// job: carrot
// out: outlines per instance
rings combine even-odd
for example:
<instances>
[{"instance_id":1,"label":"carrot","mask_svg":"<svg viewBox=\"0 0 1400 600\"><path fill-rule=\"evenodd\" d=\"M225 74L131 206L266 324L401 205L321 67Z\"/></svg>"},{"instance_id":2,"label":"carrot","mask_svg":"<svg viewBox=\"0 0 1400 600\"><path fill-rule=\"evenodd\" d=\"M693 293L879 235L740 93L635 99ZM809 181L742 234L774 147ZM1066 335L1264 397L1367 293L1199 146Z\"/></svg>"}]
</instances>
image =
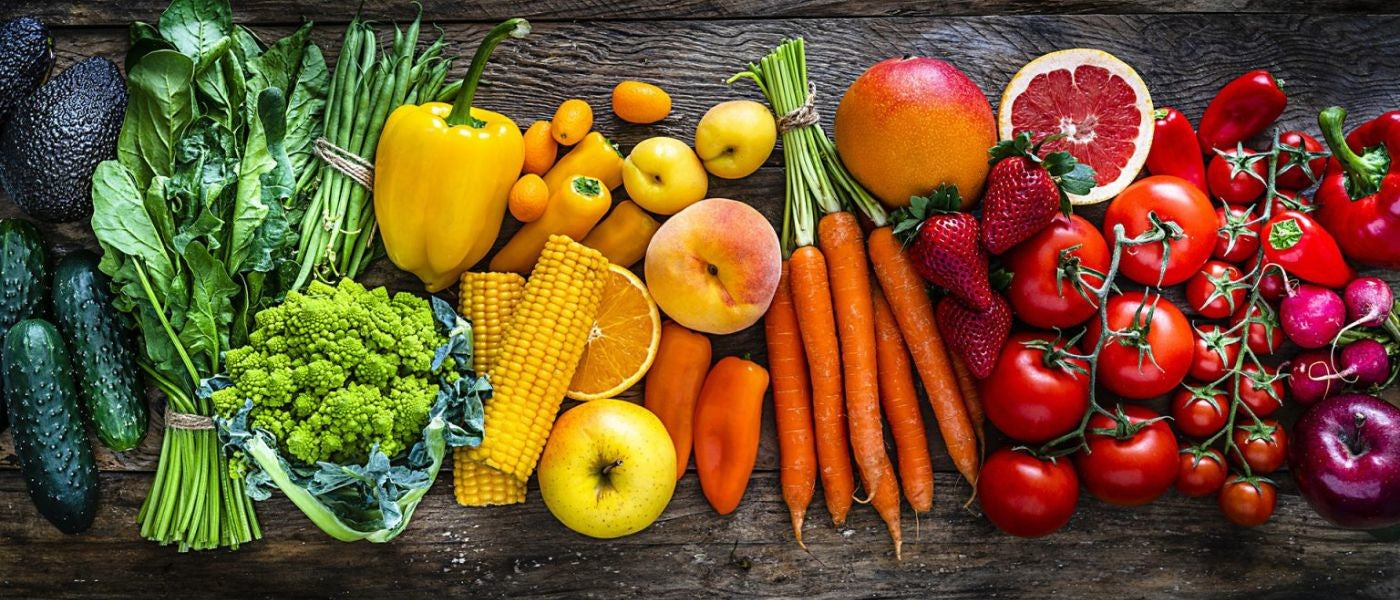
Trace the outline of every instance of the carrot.
<instances>
[{"instance_id":1,"label":"carrot","mask_svg":"<svg viewBox=\"0 0 1400 600\"><path fill-rule=\"evenodd\" d=\"M825 257L816 246L801 246L794 251L789 260L792 292L802 338L811 374L814 423L818 463L826 504L835 525L842 526L853 501L854 481L848 443L840 354Z\"/></svg>"},{"instance_id":2,"label":"carrot","mask_svg":"<svg viewBox=\"0 0 1400 600\"><path fill-rule=\"evenodd\" d=\"M887 301L877 288L874 292L874 304L877 340L877 358L881 403L897 447L899 474L905 496L917 514L932 510L934 482L929 448L907 348Z\"/></svg>"},{"instance_id":3,"label":"carrot","mask_svg":"<svg viewBox=\"0 0 1400 600\"><path fill-rule=\"evenodd\" d=\"M784 261L776 294L765 317L765 330L769 368L772 375L774 412L778 434L781 466L780 477L783 498L790 511L794 535L800 547L805 548L802 538L802 526L815 489L817 473L817 460L812 417L812 402L808 369L790 286L790 265Z\"/></svg>"},{"instance_id":4,"label":"carrot","mask_svg":"<svg viewBox=\"0 0 1400 600\"><path fill-rule=\"evenodd\" d=\"M827 260L829 279L839 334L851 444L869 501L885 522L894 541L896 557L901 556L900 491L894 469L885 449L881 416L876 355L875 323L870 274L860 224L851 212L839 211L826 214L818 223L819 246Z\"/></svg>"},{"instance_id":5,"label":"carrot","mask_svg":"<svg viewBox=\"0 0 1400 600\"><path fill-rule=\"evenodd\" d=\"M909 348L934 412L942 436L957 469L969 482L976 483L979 466L977 441L967 409L962 400L946 350L933 316L933 309L922 280L904 254L902 246L888 227L880 227L871 232L868 244L875 272Z\"/></svg>"},{"instance_id":6,"label":"carrot","mask_svg":"<svg viewBox=\"0 0 1400 600\"><path fill-rule=\"evenodd\" d=\"M976 381L962 357L955 352L949 351L948 355L951 361L960 391L981 450L985 453L985 412L977 386Z\"/></svg>"}]
</instances>

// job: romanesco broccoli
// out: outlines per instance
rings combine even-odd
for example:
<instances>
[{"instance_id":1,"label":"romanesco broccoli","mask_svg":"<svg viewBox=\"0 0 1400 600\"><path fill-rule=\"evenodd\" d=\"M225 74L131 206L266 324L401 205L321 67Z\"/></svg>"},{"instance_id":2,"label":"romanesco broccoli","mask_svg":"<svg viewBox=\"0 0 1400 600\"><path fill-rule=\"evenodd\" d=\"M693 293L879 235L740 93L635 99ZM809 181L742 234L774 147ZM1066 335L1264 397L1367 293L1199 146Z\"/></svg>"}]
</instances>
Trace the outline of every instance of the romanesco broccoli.
<instances>
[{"instance_id":1,"label":"romanesco broccoli","mask_svg":"<svg viewBox=\"0 0 1400 600\"><path fill-rule=\"evenodd\" d=\"M228 416L252 399L251 424L273 434L288 455L302 462L364 463L375 443L390 458L411 448L428 420L429 411L440 389L430 367L436 348L447 341L437 330L428 301L403 292L391 297L383 287L369 290L347 278L335 287L314 281L304 293L290 292L283 304L259 312L247 346L229 350L224 357L233 386L214 392L212 399L219 413Z\"/></svg>"}]
</instances>

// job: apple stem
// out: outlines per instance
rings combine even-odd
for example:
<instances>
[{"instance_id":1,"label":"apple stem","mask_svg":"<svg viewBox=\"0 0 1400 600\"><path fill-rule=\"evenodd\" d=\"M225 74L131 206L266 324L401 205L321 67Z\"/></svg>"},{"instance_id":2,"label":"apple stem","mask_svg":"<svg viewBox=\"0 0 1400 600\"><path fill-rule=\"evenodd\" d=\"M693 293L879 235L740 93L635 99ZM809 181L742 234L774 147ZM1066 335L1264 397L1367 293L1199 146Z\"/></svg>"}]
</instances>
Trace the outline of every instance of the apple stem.
<instances>
[{"instance_id":1,"label":"apple stem","mask_svg":"<svg viewBox=\"0 0 1400 600\"><path fill-rule=\"evenodd\" d=\"M602 472L603 475L609 475L614 469L619 467L623 465L623 460L619 459L613 462L608 464L603 467Z\"/></svg>"},{"instance_id":2,"label":"apple stem","mask_svg":"<svg viewBox=\"0 0 1400 600\"><path fill-rule=\"evenodd\" d=\"M1366 449L1365 441L1361 431L1366 421L1366 417L1364 413L1358 412L1354 414L1353 429L1350 436L1342 433L1342 437L1348 449L1354 456L1358 456L1364 453Z\"/></svg>"}]
</instances>

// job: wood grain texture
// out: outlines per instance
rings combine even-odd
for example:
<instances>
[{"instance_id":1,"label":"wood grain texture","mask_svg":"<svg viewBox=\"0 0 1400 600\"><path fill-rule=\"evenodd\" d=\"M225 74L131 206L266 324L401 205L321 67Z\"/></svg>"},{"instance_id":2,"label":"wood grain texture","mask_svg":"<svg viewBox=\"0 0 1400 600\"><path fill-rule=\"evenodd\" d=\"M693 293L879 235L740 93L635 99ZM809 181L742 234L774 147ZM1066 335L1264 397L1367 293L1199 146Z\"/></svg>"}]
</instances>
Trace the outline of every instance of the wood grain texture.
<instances>
[{"instance_id":1,"label":"wood grain texture","mask_svg":"<svg viewBox=\"0 0 1400 600\"><path fill-rule=\"evenodd\" d=\"M77 598L184 595L196 583L202 598L323 597L706 597L765 596L813 598L880 597L1041 598L1057 593L1071 597L1302 597L1393 598L1400 593L1400 545L1379 542L1362 533L1322 528L1288 483L1284 484L1279 511L1265 527L1242 531L1216 517L1213 503L1170 496L1145 508L1119 510L1088 498L1066 529L1040 541L1005 537L954 502L941 502L918 523L906 513L904 561L894 562L881 523L872 510L855 510L845 530L814 523L804 531L810 554L791 543L776 473L759 474L737 512L718 518L705 501L692 474L682 480L675 498L657 523L642 534L612 541L592 540L566 530L549 515L532 487L527 505L467 510L454 505L447 482L440 482L427 497L405 534L390 545L346 544L327 538L281 497L262 504L259 513L269 537L237 551L182 554L135 539L130 527L148 484L144 476L104 473L102 509L91 532L66 537L32 515L17 473L2 472L0 480L0 521L0 565L17 565L0 572L0 595L16 598L63 596ZM939 474L936 486L955 487L954 476Z\"/></svg>"},{"instance_id":2,"label":"wood grain texture","mask_svg":"<svg viewBox=\"0 0 1400 600\"><path fill-rule=\"evenodd\" d=\"M1039 597L1120 594L1149 597L1192 595L1298 597L1337 593L1350 597L1394 598L1400 593L1400 547L1322 525L1284 479L1278 514L1269 524L1249 532L1225 525L1211 502L1170 497L1139 510L1112 509L1087 498L1068 530L1046 540L1026 541L1005 537L960 507L968 492L934 435L933 452L938 478L935 513L918 524L906 518L907 559L900 564L888 556L886 535L874 511L857 507L848 531L826 528L817 499L808 533L811 556L792 548L777 482L776 435L767 409L755 482L735 517L719 518L706 506L693 475L683 480L661 523L638 535L613 542L588 541L558 526L533 493L525 506L467 512L452 505L450 489L434 489L406 535L391 545L341 544L324 536L281 498L259 506L267 538L238 552L182 555L137 539L133 522L155 466L158 427L139 450L121 456L102 452L103 512L91 533L62 537L34 512L13 464L8 435L0 434L0 597L159 595L183 593L196 583L216 596L437 594L447 590L478 595L595 596L610 594L706 595ZM598 126L627 148L654 134L692 140L695 123L710 105L733 98L759 98L751 84L726 85L723 80L791 34L808 38L810 67L827 125L844 88L868 65L886 57L917 53L944 58L961 67L993 97L1022 63L1046 51L1073 46L1103 47L1137 67L1161 105L1175 106L1196 120L1214 91L1242 71L1265 66L1287 81L1291 100L1281 125L1315 130L1315 111L1331 103L1345 104L1359 119L1400 105L1400 17L1265 15L1064 16L539 22L529 39L503 44L487 71L479 105L503 111L523 127L548 115L566 97L582 97L597 107ZM620 123L606 108L611 87L625 77L658 82L674 96L674 114L655 127ZM777 222L784 191L780 152L759 173L742 181L711 180L711 195L743 199ZM61 22L90 25L154 18L164 0L84 4L23 1L18 6L63 11ZM120 28L78 27L58 30L59 69L94 54L120 61L127 43ZM337 3L249 0L236 9L249 22L276 23L300 13L335 19ZM761 327L714 339L716 357L749 353L764 361ZM96 245L85 224L41 227L56 253ZM663 8L671 18L689 18L695 6L721 6L742 18L758 1L678 0ZM471 52L487 25L460 21L443 27L458 52ZM419 289L417 282L381 261L364 280L398 289ZM1273 3L1198 1L1175 5L1202 10L1266 10ZM568 2L534 2L521 5L557 19L585 9ZM341 27L318 27L314 39L334 58ZM837 6L853 15L874 3L819 3L802 14L818 17ZM478 20L455 2L450 10L433 0L426 15ZM947 4L1001 10L1033 3L1008 1ZM590 17L617 17L608 10L646 11L624 1L599 8ZM796 11L792 3L763 3L765 17ZM257 26L266 40L287 33L287 26ZM1097 2L1058 2L1060 10L1108 6ZM1368 3L1326 2L1309 6L1348 9ZM0 217L20 216L12 203L0 200ZM734 554L752 558L750 570L729 563ZM1283 2L1287 9L1312 10L1302 2ZM481 1L483 16L501 4ZM1102 206L1082 211L1097 221ZM518 225L509 222L498 246ZM1395 286L1400 274L1382 273Z\"/></svg>"},{"instance_id":3,"label":"wood grain texture","mask_svg":"<svg viewBox=\"0 0 1400 600\"><path fill-rule=\"evenodd\" d=\"M1375 14L1400 12L1400 6L1389 0L947 0L935 2L916 0L676 0L661 2L654 0L479 0L468 4L455 0L421 0L426 15L438 22L490 22L518 16L536 20L613 20L646 21L662 19L702 20L713 19L967 16L1005 14L1127 14L1150 13ZM326 23L344 23L354 16L361 6L365 17L380 20L402 19L413 11L408 0L367 0L362 3L339 0L312 0L296 3L297 10L287 10L285 0L233 0L236 21L253 24L296 24L303 17ZM38 16L51 24L67 26L124 26L132 20L152 21L170 3L166 0L9 0L0 16L28 14Z\"/></svg>"}]
</instances>

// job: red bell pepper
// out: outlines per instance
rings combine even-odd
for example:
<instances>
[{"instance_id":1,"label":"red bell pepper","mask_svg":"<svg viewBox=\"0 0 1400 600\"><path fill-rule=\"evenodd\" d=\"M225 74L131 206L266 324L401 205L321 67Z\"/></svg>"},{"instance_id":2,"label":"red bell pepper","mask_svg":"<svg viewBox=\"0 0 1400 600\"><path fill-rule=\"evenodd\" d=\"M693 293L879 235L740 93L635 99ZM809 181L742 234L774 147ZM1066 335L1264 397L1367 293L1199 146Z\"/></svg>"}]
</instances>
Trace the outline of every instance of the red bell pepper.
<instances>
[{"instance_id":1,"label":"red bell pepper","mask_svg":"<svg viewBox=\"0 0 1400 600\"><path fill-rule=\"evenodd\" d=\"M1355 278L1355 273L1347 263L1336 241L1328 231L1305 213L1291 210L1286 210L1272 217L1262 230L1262 243L1266 262L1279 265L1291 276L1325 287L1339 289Z\"/></svg>"},{"instance_id":2,"label":"red bell pepper","mask_svg":"<svg viewBox=\"0 0 1400 600\"><path fill-rule=\"evenodd\" d=\"M1154 111L1155 125L1153 137L1146 161L1147 170L1154 175L1169 175L1179 177L1188 181L1209 195L1206 180L1205 163L1198 147L1196 134L1187 118L1175 108L1161 108Z\"/></svg>"},{"instance_id":3,"label":"red bell pepper","mask_svg":"<svg viewBox=\"0 0 1400 600\"><path fill-rule=\"evenodd\" d=\"M1400 111L1388 112L1360 126L1344 139L1342 129L1347 112L1339 107L1332 107L1320 112L1319 123L1333 156L1328 162L1326 173L1315 195L1317 220L1335 236L1347 257L1360 263L1391 269L1400 269L1400 155Z\"/></svg>"},{"instance_id":4,"label":"red bell pepper","mask_svg":"<svg viewBox=\"0 0 1400 600\"><path fill-rule=\"evenodd\" d=\"M1262 132L1282 114L1288 99L1282 88L1283 82L1274 78L1267 70L1255 70L1246 73L1225 85L1209 104L1199 124L1198 137L1200 153L1210 155L1217 149L1233 149L1238 144Z\"/></svg>"}]
</instances>

